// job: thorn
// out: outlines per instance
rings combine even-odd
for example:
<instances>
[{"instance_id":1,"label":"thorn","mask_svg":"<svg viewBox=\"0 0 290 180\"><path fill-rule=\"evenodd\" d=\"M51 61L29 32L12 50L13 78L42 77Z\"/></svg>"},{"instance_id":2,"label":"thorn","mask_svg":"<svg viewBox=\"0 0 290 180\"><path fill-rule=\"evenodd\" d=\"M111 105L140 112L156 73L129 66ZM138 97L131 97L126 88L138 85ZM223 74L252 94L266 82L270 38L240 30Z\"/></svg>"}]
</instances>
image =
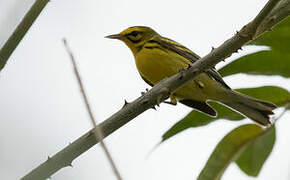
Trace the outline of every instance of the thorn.
<instances>
[{"instance_id":1,"label":"thorn","mask_svg":"<svg viewBox=\"0 0 290 180\"><path fill-rule=\"evenodd\" d=\"M125 98L124 103L124 104L122 108L123 108L129 104L126 100Z\"/></svg>"},{"instance_id":2,"label":"thorn","mask_svg":"<svg viewBox=\"0 0 290 180\"><path fill-rule=\"evenodd\" d=\"M244 30L247 26L246 25L244 26L243 27L241 31L236 31L236 35L237 35L243 38L247 38L248 36L244 31Z\"/></svg>"},{"instance_id":3,"label":"thorn","mask_svg":"<svg viewBox=\"0 0 290 180\"><path fill-rule=\"evenodd\" d=\"M129 104L126 100L125 98L124 103L125 105Z\"/></svg>"},{"instance_id":4,"label":"thorn","mask_svg":"<svg viewBox=\"0 0 290 180\"><path fill-rule=\"evenodd\" d=\"M64 167L73 167L72 162L73 161L66 163Z\"/></svg>"},{"instance_id":5,"label":"thorn","mask_svg":"<svg viewBox=\"0 0 290 180\"><path fill-rule=\"evenodd\" d=\"M214 51L215 48L212 46L211 48L211 52Z\"/></svg>"},{"instance_id":6,"label":"thorn","mask_svg":"<svg viewBox=\"0 0 290 180\"><path fill-rule=\"evenodd\" d=\"M146 92L145 92L142 91L141 94L142 96L146 94L144 93L148 92L149 90L147 87L145 90Z\"/></svg>"},{"instance_id":7,"label":"thorn","mask_svg":"<svg viewBox=\"0 0 290 180\"><path fill-rule=\"evenodd\" d=\"M48 156L47 161L51 160L51 158L52 157Z\"/></svg>"},{"instance_id":8,"label":"thorn","mask_svg":"<svg viewBox=\"0 0 290 180\"><path fill-rule=\"evenodd\" d=\"M242 47L240 47L234 52L237 53L238 53L239 50L243 50Z\"/></svg>"},{"instance_id":9,"label":"thorn","mask_svg":"<svg viewBox=\"0 0 290 180\"><path fill-rule=\"evenodd\" d=\"M152 106L151 109L155 109L153 110L157 111L156 107L154 106Z\"/></svg>"}]
</instances>

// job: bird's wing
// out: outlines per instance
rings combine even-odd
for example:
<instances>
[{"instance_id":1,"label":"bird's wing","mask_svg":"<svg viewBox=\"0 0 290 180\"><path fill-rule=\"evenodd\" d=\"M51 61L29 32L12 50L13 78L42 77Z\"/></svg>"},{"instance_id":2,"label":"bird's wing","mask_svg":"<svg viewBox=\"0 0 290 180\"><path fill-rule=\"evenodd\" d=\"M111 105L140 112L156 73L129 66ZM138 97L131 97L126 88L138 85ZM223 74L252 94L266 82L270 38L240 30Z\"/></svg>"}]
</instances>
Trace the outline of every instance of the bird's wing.
<instances>
[{"instance_id":1,"label":"bird's wing","mask_svg":"<svg viewBox=\"0 0 290 180\"><path fill-rule=\"evenodd\" d=\"M230 89L231 89L224 81L219 73L213 68L208 70L207 69L206 73L215 80L224 86L225 88Z\"/></svg>"},{"instance_id":2,"label":"bird's wing","mask_svg":"<svg viewBox=\"0 0 290 180\"><path fill-rule=\"evenodd\" d=\"M217 112L209 105L205 102L202 102L189 99L182 99L184 100L180 100L179 102L185 105L193 108L202 112L211 116L215 117L217 116Z\"/></svg>"},{"instance_id":3,"label":"bird's wing","mask_svg":"<svg viewBox=\"0 0 290 180\"><path fill-rule=\"evenodd\" d=\"M155 38L150 41L155 41L159 44L167 49L172 51L185 58L188 60L192 63L196 62L200 57L189 49L182 45L172 40L167 38L162 37L160 38ZM226 88L229 89L231 89L224 81L219 73L213 68L210 69L205 72L212 78L221 84Z\"/></svg>"},{"instance_id":4,"label":"bird's wing","mask_svg":"<svg viewBox=\"0 0 290 180\"><path fill-rule=\"evenodd\" d=\"M161 45L167 49L168 49L174 52L190 61L192 63L196 62L200 57L189 49L182 45L172 40L167 38L162 37L160 38L156 38L156 42L157 40L160 44Z\"/></svg>"}]
</instances>

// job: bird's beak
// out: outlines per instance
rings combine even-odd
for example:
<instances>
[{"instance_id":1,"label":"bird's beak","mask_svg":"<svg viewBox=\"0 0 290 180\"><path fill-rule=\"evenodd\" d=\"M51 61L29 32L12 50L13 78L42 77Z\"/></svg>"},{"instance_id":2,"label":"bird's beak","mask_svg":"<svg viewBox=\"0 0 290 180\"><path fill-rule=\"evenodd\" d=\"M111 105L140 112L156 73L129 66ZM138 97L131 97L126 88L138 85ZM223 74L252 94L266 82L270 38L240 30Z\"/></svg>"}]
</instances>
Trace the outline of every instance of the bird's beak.
<instances>
[{"instance_id":1,"label":"bird's beak","mask_svg":"<svg viewBox=\"0 0 290 180\"><path fill-rule=\"evenodd\" d=\"M115 34L113 35L105 36L105 38L116 39L121 39L122 37L122 35L120 34Z\"/></svg>"}]
</instances>

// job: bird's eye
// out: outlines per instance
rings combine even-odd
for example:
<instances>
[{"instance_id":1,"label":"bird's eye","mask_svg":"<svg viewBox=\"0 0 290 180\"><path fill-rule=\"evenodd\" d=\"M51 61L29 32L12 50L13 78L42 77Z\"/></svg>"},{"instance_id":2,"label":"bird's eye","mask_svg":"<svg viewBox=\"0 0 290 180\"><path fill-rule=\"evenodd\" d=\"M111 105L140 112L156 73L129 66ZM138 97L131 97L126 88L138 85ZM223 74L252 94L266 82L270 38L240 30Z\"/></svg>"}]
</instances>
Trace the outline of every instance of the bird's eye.
<instances>
[{"instance_id":1,"label":"bird's eye","mask_svg":"<svg viewBox=\"0 0 290 180\"><path fill-rule=\"evenodd\" d=\"M141 41L142 37L142 33L137 31L134 31L130 32L130 33L126 35L127 39L134 43L137 43Z\"/></svg>"},{"instance_id":2,"label":"bird's eye","mask_svg":"<svg viewBox=\"0 0 290 180\"><path fill-rule=\"evenodd\" d=\"M133 31L129 34L135 37L140 33L136 31Z\"/></svg>"}]
</instances>

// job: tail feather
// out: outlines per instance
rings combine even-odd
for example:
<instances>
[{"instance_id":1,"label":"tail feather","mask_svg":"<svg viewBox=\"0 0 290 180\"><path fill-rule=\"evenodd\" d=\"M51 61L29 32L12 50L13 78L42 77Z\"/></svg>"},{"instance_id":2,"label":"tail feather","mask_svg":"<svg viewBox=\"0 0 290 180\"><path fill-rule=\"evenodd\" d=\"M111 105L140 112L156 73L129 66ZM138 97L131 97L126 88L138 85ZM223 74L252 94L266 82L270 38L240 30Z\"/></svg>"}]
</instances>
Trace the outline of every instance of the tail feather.
<instances>
[{"instance_id":1,"label":"tail feather","mask_svg":"<svg viewBox=\"0 0 290 180\"><path fill-rule=\"evenodd\" d=\"M270 118L269 116L273 114L274 114L272 110L276 108L277 106L269 102L264 101L253 98L237 92L229 90L229 99L223 100L222 99L222 103L232 108L237 111L261 125L267 126L271 124Z\"/></svg>"}]
</instances>

